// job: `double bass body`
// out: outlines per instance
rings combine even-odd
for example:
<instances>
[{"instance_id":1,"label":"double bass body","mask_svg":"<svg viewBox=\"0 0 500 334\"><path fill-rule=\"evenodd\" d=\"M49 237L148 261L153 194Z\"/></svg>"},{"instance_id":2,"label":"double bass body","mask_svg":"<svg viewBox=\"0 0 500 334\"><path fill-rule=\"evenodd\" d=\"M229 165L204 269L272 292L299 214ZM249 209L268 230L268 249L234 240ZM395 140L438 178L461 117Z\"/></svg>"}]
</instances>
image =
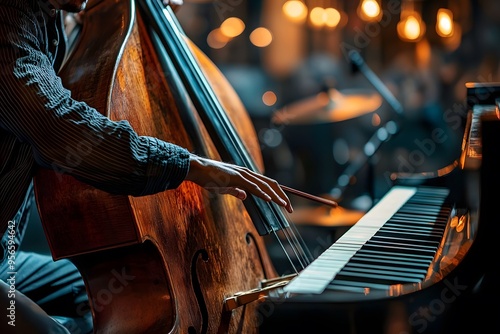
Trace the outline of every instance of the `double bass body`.
<instances>
[{"instance_id":1,"label":"double bass body","mask_svg":"<svg viewBox=\"0 0 500 334\"><path fill-rule=\"evenodd\" d=\"M91 305L81 305L78 311L92 310L95 333L250 333L258 331L257 301L230 311L224 311L224 299L237 292L256 288L261 280L277 276L262 241L258 234L247 210L241 201L229 196L215 195L190 182L184 182L176 189L154 195L141 197L114 195L82 183L69 176L42 169L34 180L41 219L54 259L68 258L76 264L84 279ZM189 99L179 78L168 58L157 53L150 38L151 32L139 13L134 0L90 0L87 7L82 30L68 59L59 73L65 86L71 90L75 99L84 101L115 120L128 120L139 134L153 136L181 145L196 153L220 160L217 148ZM213 81L215 91L225 92L220 97L252 157L258 166L263 166L253 126L240 101L214 65L200 51L192 49L209 81ZM75 163L90 150L105 143L88 141L75 149Z\"/></svg>"}]
</instances>

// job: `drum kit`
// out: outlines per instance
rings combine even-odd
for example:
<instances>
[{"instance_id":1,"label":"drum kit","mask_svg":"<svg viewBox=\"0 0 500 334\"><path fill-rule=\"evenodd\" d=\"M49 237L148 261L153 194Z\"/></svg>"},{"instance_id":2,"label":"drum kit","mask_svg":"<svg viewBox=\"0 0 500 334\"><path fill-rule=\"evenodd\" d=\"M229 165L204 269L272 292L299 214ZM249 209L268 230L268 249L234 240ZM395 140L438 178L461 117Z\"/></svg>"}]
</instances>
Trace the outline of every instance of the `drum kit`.
<instances>
[{"instance_id":1,"label":"drum kit","mask_svg":"<svg viewBox=\"0 0 500 334\"><path fill-rule=\"evenodd\" d=\"M340 122L362 116L376 111L382 105L382 99L380 95L373 90L353 89L338 90L333 88L326 91L321 92L313 96L293 103L275 112L272 117L272 121L276 124L286 125L291 124L310 124L332 122Z\"/></svg>"},{"instance_id":2,"label":"drum kit","mask_svg":"<svg viewBox=\"0 0 500 334\"><path fill-rule=\"evenodd\" d=\"M342 122L373 113L382 106L382 97L375 91L364 89L351 89L339 90L332 88L327 91L321 92L315 95L290 104L276 111L272 116L273 123L284 126L289 125L309 125L326 123ZM291 222L300 225L328 227L344 227L354 225L363 215L365 211L347 209L341 206L332 207L324 206L310 206L298 207L290 216Z\"/></svg>"}]
</instances>

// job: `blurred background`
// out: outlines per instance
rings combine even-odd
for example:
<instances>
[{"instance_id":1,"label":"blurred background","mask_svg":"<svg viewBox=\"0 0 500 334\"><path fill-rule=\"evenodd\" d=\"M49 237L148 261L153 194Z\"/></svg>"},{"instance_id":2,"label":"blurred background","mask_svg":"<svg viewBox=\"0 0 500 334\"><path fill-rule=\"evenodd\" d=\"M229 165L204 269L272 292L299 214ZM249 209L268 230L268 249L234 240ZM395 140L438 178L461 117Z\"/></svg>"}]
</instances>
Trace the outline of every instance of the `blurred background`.
<instances>
[{"instance_id":1,"label":"blurred background","mask_svg":"<svg viewBox=\"0 0 500 334\"><path fill-rule=\"evenodd\" d=\"M220 0L212 1L186 0L176 14L186 34L222 71L242 100L255 126L266 169L265 173L281 183L312 194L337 200L342 208L333 210L291 195L296 212L290 216L317 255L354 223L391 187L390 172L416 173L434 171L451 163L459 156L466 110L466 82L490 82L500 80L500 2L493 0L355 0ZM353 52L361 57L364 67L354 66L350 56ZM390 101L382 93L385 89L396 101ZM374 138L382 143L372 146Z\"/></svg>"},{"instance_id":2,"label":"blurred background","mask_svg":"<svg viewBox=\"0 0 500 334\"><path fill-rule=\"evenodd\" d=\"M208 55L222 71L239 95L255 125L266 166L266 173L283 183L314 194L329 194L342 199L343 204L364 209L371 205L370 201L355 201L369 190L375 197L386 191L378 178L391 171L402 170L409 172L432 170L446 165L456 158L462 135L462 126L451 114L463 116L467 81L496 81L500 73L499 61L500 45L500 1L440 0L362 0L352 1L330 0L220 0L212 1L186 0L176 13L188 37ZM399 129L369 160L371 167L360 170L341 194L338 188L344 184L339 178L352 162L364 153L365 145L376 131L390 121L398 121ZM376 99L377 90L361 72L353 68L348 54L351 50L358 51L365 63L402 106L401 115L384 99ZM314 100L326 95L330 102L326 106ZM437 130L441 131L439 140L433 137ZM336 113L342 113L341 118L335 118Z\"/></svg>"}]
</instances>

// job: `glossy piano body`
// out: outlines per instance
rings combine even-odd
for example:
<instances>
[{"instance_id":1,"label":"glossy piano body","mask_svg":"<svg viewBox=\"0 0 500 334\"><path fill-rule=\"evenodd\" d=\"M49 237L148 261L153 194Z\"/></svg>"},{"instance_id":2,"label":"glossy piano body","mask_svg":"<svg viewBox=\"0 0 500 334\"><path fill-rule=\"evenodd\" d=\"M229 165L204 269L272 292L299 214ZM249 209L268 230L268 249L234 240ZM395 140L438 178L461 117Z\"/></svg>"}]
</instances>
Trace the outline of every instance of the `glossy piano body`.
<instances>
[{"instance_id":1,"label":"glossy piano body","mask_svg":"<svg viewBox=\"0 0 500 334\"><path fill-rule=\"evenodd\" d=\"M283 289L269 296L259 309L262 321L260 333L285 333L289 332L318 333L440 333L472 331L476 333L500 329L500 298L495 275L496 255L498 251L500 226L497 217L500 204L495 194L500 188L499 165L497 161L500 156L500 125L496 98L500 97L498 84L468 84L469 104L461 158L439 171L418 177L398 179L395 186L357 223ZM403 199L405 192L419 192L421 185L430 194L445 190L446 194L438 208L432 209L421 203L417 205L411 203L411 196ZM431 228L422 233L407 221L427 222ZM380 251L380 243L388 240L392 243ZM433 224L434 219L441 221L442 229ZM393 248L394 254L388 254L387 247ZM411 240L418 232L424 236ZM400 229L398 221L407 225ZM403 233L397 238L392 232ZM433 242L428 242L430 234ZM431 211L440 213L435 216Z\"/></svg>"}]
</instances>

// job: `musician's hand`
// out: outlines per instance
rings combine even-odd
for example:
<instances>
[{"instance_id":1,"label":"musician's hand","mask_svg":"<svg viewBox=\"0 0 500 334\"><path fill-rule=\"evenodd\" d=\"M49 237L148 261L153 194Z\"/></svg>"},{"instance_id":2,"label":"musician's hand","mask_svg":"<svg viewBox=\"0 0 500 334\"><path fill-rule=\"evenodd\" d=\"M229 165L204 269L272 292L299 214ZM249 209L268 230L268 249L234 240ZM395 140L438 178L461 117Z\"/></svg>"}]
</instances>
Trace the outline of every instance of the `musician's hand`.
<instances>
[{"instance_id":1,"label":"musician's hand","mask_svg":"<svg viewBox=\"0 0 500 334\"><path fill-rule=\"evenodd\" d=\"M204 158L191 154L190 169L186 179L199 185L206 189L222 194L230 194L242 200L246 199L248 192L258 197L267 201L273 201L279 205L285 207L290 214L293 210L289 199L276 181L259 173L253 172L247 168L214 160Z\"/></svg>"}]
</instances>

